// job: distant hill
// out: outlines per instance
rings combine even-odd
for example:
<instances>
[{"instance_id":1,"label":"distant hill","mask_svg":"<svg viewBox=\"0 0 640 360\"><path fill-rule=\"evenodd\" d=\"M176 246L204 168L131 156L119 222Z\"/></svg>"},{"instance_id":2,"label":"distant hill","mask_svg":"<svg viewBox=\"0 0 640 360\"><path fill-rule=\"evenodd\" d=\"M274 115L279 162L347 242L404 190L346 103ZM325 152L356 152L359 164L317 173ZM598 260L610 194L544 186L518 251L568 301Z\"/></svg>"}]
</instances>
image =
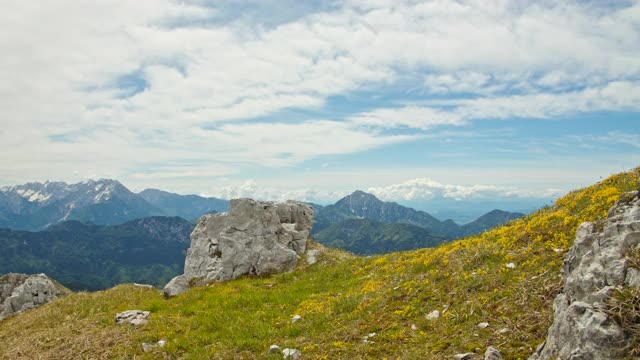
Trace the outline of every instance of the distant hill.
<instances>
[{"instance_id":1,"label":"distant hill","mask_svg":"<svg viewBox=\"0 0 640 360\"><path fill-rule=\"evenodd\" d=\"M153 216L178 216L192 221L205 213L225 211L228 206L228 201L214 198L206 198L194 195L179 195L153 189L146 190L139 194L133 193L118 181L109 179L99 180L89 180L74 184L62 182L29 183L22 185L0 188L0 228L35 231L42 230L52 225L69 220L94 223L100 225L111 225L120 224L135 219Z\"/></svg>"},{"instance_id":2,"label":"distant hill","mask_svg":"<svg viewBox=\"0 0 640 360\"><path fill-rule=\"evenodd\" d=\"M95 290L104 289L120 283L135 282L163 285L174 276L182 272L185 252L189 245L189 236L194 226L189 222L179 217L152 217L130 221L122 225L106 226L87 224L76 221L66 221L39 232L18 231L0 228L0 274L12 272L27 273L45 273L69 288L75 290Z\"/></svg>"},{"instance_id":3,"label":"distant hill","mask_svg":"<svg viewBox=\"0 0 640 360\"><path fill-rule=\"evenodd\" d=\"M467 236L476 234L500 224L506 223L509 221L521 218L525 216L525 214L514 212L508 212L495 209L481 216L477 219L460 227L461 231L460 236Z\"/></svg>"},{"instance_id":4,"label":"distant hill","mask_svg":"<svg viewBox=\"0 0 640 360\"><path fill-rule=\"evenodd\" d=\"M154 189L146 189L138 194L145 200L152 205L163 210L164 214L168 216L178 216L190 220L194 220L206 213L225 212L229 209L229 201L211 197L204 197L196 195L181 195L160 190Z\"/></svg>"},{"instance_id":5,"label":"distant hill","mask_svg":"<svg viewBox=\"0 0 640 360\"><path fill-rule=\"evenodd\" d=\"M347 219L324 229L315 235L313 239L329 247L344 249L359 255L383 254L397 251L414 250L420 248L437 246L448 240L445 236L432 234L424 228L410 224L387 224L371 219Z\"/></svg>"},{"instance_id":6,"label":"distant hill","mask_svg":"<svg viewBox=\"0 0 640 360\"><path fill-rule=\"evenodd\" d=\"M461 226L450 220L441 221L424 211L420 211L391 202L383 202L373 195L362 191L357 191L341 199L333 205L321 207L316 207L315 221L313 231L315 236L329 227L349 219L370 219L389 224L411 224L425 229L431 234L437 234L451 239L471 235L525 215L520 213L511 213L499 210L495 210L482 216L473 222Z\"/></svg>"}]
</instances>

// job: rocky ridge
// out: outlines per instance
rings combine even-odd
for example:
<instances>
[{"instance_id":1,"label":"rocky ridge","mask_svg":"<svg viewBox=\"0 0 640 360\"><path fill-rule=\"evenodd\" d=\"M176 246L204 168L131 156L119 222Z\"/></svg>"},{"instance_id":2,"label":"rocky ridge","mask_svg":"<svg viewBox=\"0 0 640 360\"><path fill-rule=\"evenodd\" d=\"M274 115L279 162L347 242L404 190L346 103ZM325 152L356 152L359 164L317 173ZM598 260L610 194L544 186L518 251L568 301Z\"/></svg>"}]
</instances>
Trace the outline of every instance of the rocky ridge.
<instances>
[{"instance_id":1,"label":"rocky ridge","mask_svg":"<svg viewBox=\"0 0 640 360\"><path fill-rule=\"evenodd\" d=\"M629 256L640 252L640 191L634 191L623 195L620 199L609 211L607 219L601 224L590 222L583 223L577 230L574 245L564 256L563 275L564 289L554 300L554 321L548 332L547 339L529 359L619 359L632 357L633 345L633 336L611 314L610 304L617 292L632 288L640 288L640 270L637 263L630 261Z\"/></svg>"},{"instance_id":2,"label":"rocky ridge","mask_svg":"<svg viewBox=\"0 0 640 360\"><path fill-rule=\"evenodd\" d=\"M201 217L191 235L191 244L185 260L184 274L172 279L164 288L165 296L172 296L185 291L192 285L198 285L210 282L233 279L243 275L257 275L287 271L295 268L299 256L305 253L307 243L313 223L313 208L303 202L289 201L283 203L263 202L250 199L235 199L230 201L230 209L228 213L209 214Z\"/></svg>"},{"instance_id":3,"label":"rocky ridge","mask_svg":"<svg viewBox=\"0 0 640 360\"><path fill-rule=\"evenodd\" d=\"M59 297L67 295L69 291L48 277L44 274L29 275L23 274L10 273L0 277L0 320L16 313L42 305Z\"/></svg>"}]
</instances>

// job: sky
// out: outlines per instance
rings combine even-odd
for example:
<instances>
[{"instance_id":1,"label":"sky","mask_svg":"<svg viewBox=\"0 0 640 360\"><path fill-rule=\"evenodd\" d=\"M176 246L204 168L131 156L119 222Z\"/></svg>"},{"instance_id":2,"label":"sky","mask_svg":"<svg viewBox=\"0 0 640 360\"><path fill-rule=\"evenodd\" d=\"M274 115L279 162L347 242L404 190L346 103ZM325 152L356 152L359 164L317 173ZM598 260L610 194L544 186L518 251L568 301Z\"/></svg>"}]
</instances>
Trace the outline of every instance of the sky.
<instances>
[{"instance_id":1,"label":"sky","mask_svg":"<svg viewBox=\"0 0 640 360\"><path fill-rule=\"evenodd\" d=\"M327 204L356 189L370 191L383 199L426 206L428 202L497 201L538 204L609 175L640 166L640 1L505 1L501 0L365 1L278 1L62 0L41 2L0 0L0 186L47 180L75 182L90 178L115 178L133 190L154 188L228 198L241 196L277 200L293 198Z\"/></svg>"}]
</instances>

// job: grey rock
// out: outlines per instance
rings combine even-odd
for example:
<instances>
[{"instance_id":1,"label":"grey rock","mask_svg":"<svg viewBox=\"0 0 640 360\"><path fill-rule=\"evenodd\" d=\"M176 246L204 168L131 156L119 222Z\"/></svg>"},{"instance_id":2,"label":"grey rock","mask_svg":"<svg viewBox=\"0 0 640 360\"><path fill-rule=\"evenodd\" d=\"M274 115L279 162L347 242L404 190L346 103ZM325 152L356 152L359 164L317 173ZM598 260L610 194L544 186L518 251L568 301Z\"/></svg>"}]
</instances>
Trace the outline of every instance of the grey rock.
<instances>
[{"instance_id":1,"label":"grey rock","mask_svg":"<svg viewBox=\"0 0 640 360\"><path fill-rule=\"evenodd\" d=\"M317 263L319 258L322 253L322 251L318 250L308 250L306 254L306 258L307 264L312 265L316 263Z\"/></svg>"},{"instance_id":2,"label":"grey rock","mask_svg":"<svg viewBox=\"0 0 640 360\"><path fill-rule=\"evenodd\" d=\"M477 325L477 327L480 329L484 329L488 327L489 327L489 323L487 322L482 322Z\"/></svg>"},{"instance_id":3,"label":"grey rock","mask_svg":"<svg viewBox=\"0 0 640 360\"><path fill-rule=\"evenodd\" d=\"M144 352L150 352L154 350L156 348L161 348L165 346L167 342L167 340L166 339L162 339L155 343L142 343L142 347Z\"/></svg>"},{"instance_id":4,"label":"grey rock","mask_svg":"<svg viewBox=\"0 0 640 360\"><path fill-rule=\"evenodd\" d=\"M302 319L303 318L299 315L294 315L292 319L292 323L295 323Z\"/></svg>"},{"instance_id":5,"label":"grey rock","mask_svg":"<svg viewBox=\"0 0 640 360\"><path fill-rule=\"evenodd\" d=\"M172 296L187 290L189 285L200 285L216 281L229 280L244 275L257 275L282 272L291 270L296 266L299 256L304 254L313 222L313 208L306 204L294 201L279 203L255 201L250 199L235 199L230 201L229 212L206 215L200 218L191 235L191 243L185 261L184 275L173 279L165 288L165 295Z\"/></svg>"},{"instance_id":6,"label":"grey rock","mask_svg":"<svg viewBox=\"0 0 640 360\"><path fill-rule=\"evenodd\" d=\"M431 321L436 320L440 317L440 311L438 310L432 310L427 316L426 314L426 319Z\"/></svg>"},{"instance_id":7,"label":"grey rock","mask_svg":"<svg viewBox=\"0 0 640 360\"><path fill-rule=\"evenodd\" d=\"M143 352L150 352L158 346L156 344L146 343L142 343L142 346Z\"/></svg>"},{"instance_id":8,"label":"grey rock","mask_svg":"<svg viewBox=\"0 0 640 360\"><path fill-rule=\"evenodd\" d=\"M282 351L283 355L284 360L285 359L289 359L296 360L300 359L302 355L301 351L297 349L292 349L286 348Z\"/></svg>"},{"instance_id":9,"label":"grey rock","mask_svg":"<svg viewBox=\"0 0 640 360\"><path fill-rule=\"evenodd\" d=\"M0 277L0 319L2 319L19 312L39 306L69 293L66 289L48 277L44 274L30 275L11 273Z\"/></svg>"},{"instance_id":10,"label":"grey rock","mask_svg":"<svg viewBox=\"0 0 640 360\"><path fill-rule=\"evenodd\" d=\"M190 289L189 283L186 279L184 275L180 275L173 278L163 289L163 293L166 298L171 297L186 291Z\"/></svg>"},{"instance_id":11,"label":"grey rock","mask_svg":"<svg viewBox=\"0 0 640 360\"><path fill-rule=\"evenodd\" d=\"M485 352L484 356L484 360L502 360L502 356L499 350L491 346L489 346Z\"/></svg>"},{"instance_id":12,"label":"grey rock","mask_svg":"<svg viewBox=\"0 0 640 360\"><path fill-rule=\"evenodd\" d=\"M270 354L276 353L276 354L281 352L281 348L277 345L273 344L275 345L271 345L268 351L269 355Z\"/></svg>"},{"instance_id":13,"label":"grey rock","mask_svg":"<svg viewBox=\"0 0 640 360\"><path fill-rule=\"evenodd\" d=\"M151 285L147 284L142 284L134 283L133 285L136 287L144 288L149 289L153 289L155 288Z\"/></svg>"},{"instance_id":14,"label":"grey rock","mask_svg":"<svg viewBox=\"0 0 640 360\"><path fill-rule=\"evenodd\" d=\"M139 326L148 323L148 318L150 315L150 311L132 310L129 310L116 314L115 319L116 324L120 325L125 324L129 324L135 326Z\"/></svg>"},{"instance_id":15,"label":"grey rock","mask_svg":"<svg viewBox=\"0 0 640 360\"><path fill-rule=\"evenodd\" d=\"M639 270L631 267L626 258L626 253L640 245L640 197L638 191L625 194L609 211L600 233L596 223L583 223L577 230L574 244L565 255L563 269L564 290L556 298L553 305L554 322L548 331L547 339L529 359L616 359L629 357L630 340L619 324L607 315L606 304L616 289L621 289L627 286L638 287L640 281L638 278Z\"/></svg>"},{"instance_id":16,"label":"grey rock","mask_svg":"<svg viewBox=\"0 0 640 360\"><path fill-rule=\"evenodd\" d=\"M453 356L454 359L459 360L468 360L479 359L483 358L479 355L474 353L460 353L462 354L457 354Z\"/></svg>"}]
</instances>

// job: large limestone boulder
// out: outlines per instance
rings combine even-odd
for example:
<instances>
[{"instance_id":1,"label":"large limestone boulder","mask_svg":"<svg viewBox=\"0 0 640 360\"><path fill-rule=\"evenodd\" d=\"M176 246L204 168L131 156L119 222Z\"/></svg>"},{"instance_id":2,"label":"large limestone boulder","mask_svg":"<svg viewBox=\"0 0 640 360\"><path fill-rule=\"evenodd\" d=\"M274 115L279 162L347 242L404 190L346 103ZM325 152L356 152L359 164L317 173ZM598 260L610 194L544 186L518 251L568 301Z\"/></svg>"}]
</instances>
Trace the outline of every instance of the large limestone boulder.
<instances>
[{"instance_id":1,"label":"large limestone boulder","mask_svg":"<svg viewBox=\"0 0 640 360\"><path fill-rule=\"evenodd\" d=\"M279 203L257 201L250 199L235 199L230 202L229 212L202 216L191 234L191 244L186 256L184 274L173 279L164 287L165 296L172 296L184 291L190 286L216 281L233 279L243 275L257 275L287 271L295 268L299 256L305 252L313 221L313 208L306 204L294 201Z\"/></svg>"},{"instance_id":2,"label":"large limestone boulder","mask_svg":"<svg viewBox=\"0 0 640 360\"><path fill-rule=\"evenodd\" d=\"M626 257L630 250L637 249L640 245L640 192L625 193L610 211L602 229L594 223L584 223L578 228L574 245L565 256L563 270L564 289L554 300L554 322L548 332L546 341L529 359L620 359L629 357L630 345L631 340L618 323L608 315L607 304L615 290L628 286L639 287L635 279L638 269L633 268Z\"/></svg>"},{"instance_id":3,"label":"large limestone boulder","mask_svg":"<svg viewBox=\"0 0 640 360\"><path fill-rule=\"evenodd\" d=\"M62 296L68 295L69 291L65 288L48 277L44 274L30 275L10 273L0 277L0 319L25 310L36 307Z\"/></svg>"}]
</instances>

